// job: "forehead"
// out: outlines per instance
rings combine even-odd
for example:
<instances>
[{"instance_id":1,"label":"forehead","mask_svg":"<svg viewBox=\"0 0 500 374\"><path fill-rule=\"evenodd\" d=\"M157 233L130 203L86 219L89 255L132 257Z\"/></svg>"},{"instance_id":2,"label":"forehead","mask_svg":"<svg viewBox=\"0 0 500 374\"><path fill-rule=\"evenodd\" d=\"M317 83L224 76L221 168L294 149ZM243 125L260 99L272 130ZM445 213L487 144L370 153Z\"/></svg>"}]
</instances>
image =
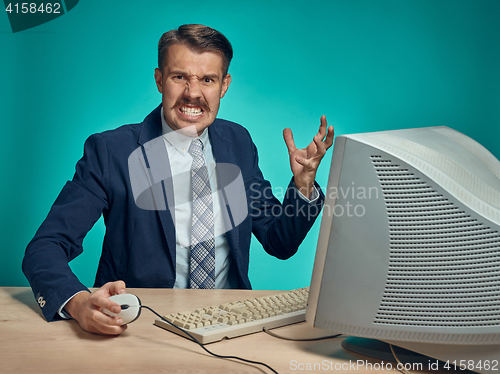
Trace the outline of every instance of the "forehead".
<instances>
[{"instance_id":1,"label":"forehead","mask_svg":"<svg viewBox=\"0 0 500 374\"><path fill-rule=\"evenodd\" d=\"M173 44L168 49L166 56L166 60L164 68L164 72L166 73L174 71L187 73L191 75L198 75L216 74L222 76L223 72L223 61L222 57L219 53L210 51L199 53L181 44Z\"/></svg>"}]
</instances>

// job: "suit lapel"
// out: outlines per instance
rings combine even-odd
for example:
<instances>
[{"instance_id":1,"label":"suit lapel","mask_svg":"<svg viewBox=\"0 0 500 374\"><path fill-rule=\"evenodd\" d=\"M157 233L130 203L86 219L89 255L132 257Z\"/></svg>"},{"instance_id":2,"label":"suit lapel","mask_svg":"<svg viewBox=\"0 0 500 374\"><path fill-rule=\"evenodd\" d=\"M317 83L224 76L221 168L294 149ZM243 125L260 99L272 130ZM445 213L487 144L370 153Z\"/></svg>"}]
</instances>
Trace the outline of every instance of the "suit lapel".
<instances>
[{"instance_id":1,"label":"suit lapel","mask_svg":"<svg viewBox=\"0 0 500 374\"><path fill-rule=\"evenodd\" d=\"M145 118L137 144L142 145L151 182L151 188L156 208L156 212L161 223L168 247L169 252L174 268L176 261L176 237L174 221L174 201L173 186L169 159L164 140L162 136L161 113L161 104Z\"/></svg>"},{"instance_id":2,"label":"suit lapel","mask_svg":"<svg viewBox=\"0 0 500 374\"><path fill-rule=\"evenodd\" d=\"M217 175L217 182L220 195L221 209L226 229L226 238L228 242L231 253L236 264L239 263L237 258L239 253L239 228L234 226L234 221L231 212L231 207L224 193L225 187L230 184L231 180L230 173L227 172L227 163L231 166L236 166L236 157L235 159L233 144L228 140L224 136L217 125L217 118L214 123L208 128L209 132L209 136L215 161L217 165L216 169Z\"/></svg>"}]
</instances>

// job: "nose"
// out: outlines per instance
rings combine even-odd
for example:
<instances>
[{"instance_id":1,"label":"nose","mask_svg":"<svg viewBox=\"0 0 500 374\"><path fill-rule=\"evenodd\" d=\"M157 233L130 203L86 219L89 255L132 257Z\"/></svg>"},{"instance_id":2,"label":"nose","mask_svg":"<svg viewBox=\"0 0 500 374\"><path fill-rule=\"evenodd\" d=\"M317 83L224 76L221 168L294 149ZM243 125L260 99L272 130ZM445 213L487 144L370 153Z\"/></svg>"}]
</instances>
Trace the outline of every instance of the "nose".
<instances>
[{"instance_id":1,"label":"nose","mask_svg":"<svg viewBox=\"0 0 500 374\"><path fill-rule=\"evenodd\" d=\"M194 79L190 79L187 83L185 91L185 96L191 99L197 99L201 97L202 96L200 82L195 77Z\"/></svg>"}]
</instances>

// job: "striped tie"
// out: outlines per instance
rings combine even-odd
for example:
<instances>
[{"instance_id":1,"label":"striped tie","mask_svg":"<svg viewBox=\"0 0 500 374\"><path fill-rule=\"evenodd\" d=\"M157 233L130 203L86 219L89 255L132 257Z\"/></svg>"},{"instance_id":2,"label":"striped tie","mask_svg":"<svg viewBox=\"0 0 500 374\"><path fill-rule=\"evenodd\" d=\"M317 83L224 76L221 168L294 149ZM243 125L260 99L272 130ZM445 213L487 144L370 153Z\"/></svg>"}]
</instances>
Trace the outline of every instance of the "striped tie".
<instances>
[{"instance_id":1,"label":"striped tie","mask_svg":"<svg viewBox=\"0 0 500 374\"><path fill-rule=\"evenodd\" d=\"M192 224L191 241L190 264L190 288L211 289L215 288L215 251L214 228L214 219L212 193L208 175L208 171L203 154L203 145L200 139L195 139L191 142L189 153L193 156L193 160L191 170L192 192Z\"/></svg>"}]
</instances>

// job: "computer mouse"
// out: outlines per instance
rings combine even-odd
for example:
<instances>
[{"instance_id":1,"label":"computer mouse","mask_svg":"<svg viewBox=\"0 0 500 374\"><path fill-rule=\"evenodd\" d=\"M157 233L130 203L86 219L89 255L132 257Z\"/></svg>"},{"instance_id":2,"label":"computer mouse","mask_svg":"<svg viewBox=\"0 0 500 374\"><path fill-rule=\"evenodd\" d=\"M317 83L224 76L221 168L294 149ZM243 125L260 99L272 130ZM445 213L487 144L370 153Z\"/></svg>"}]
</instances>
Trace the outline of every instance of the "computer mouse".
<instances>
[{"instance_id":1,"label":"computer mouse","mask_svg":"<svg viewBox=\"0 0 500 374\"><path fill-rule=\"evenodd\" d=\"M109 296L109 300L115 302L121 306L121 311L118 313L114 313L106 309L102 309L103 312L108 315L114 317L120 317L123 321L123 325L128 324L136 320L140 316L141 310L141 304L140 300L136 295L130 294L118 294L110 297Z\"/></svg>"}]
</instances>

